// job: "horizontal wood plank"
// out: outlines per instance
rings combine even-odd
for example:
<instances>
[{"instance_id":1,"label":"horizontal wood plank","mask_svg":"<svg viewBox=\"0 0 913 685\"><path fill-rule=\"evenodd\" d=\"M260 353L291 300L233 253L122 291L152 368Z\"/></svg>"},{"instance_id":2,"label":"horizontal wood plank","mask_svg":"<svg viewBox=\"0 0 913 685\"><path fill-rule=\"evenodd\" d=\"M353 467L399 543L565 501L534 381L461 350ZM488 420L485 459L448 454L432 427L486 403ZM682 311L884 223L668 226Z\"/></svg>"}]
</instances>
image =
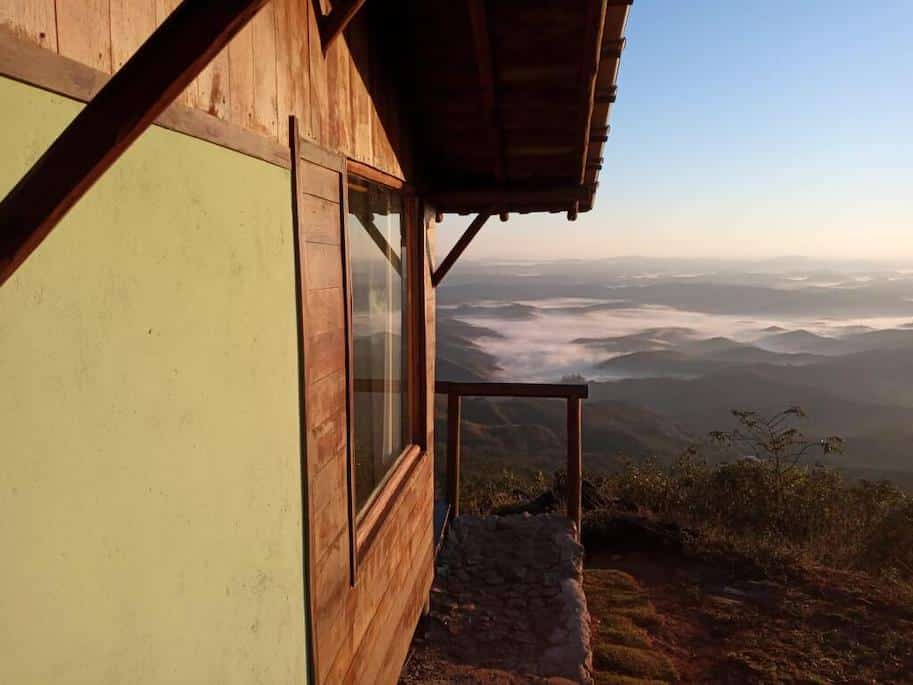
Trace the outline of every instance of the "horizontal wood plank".
<instances>
[{"instance_id":1,"label":"horizontal wood plank","mask_svg":"<svg viewBox=\"0 0 913 685\"><path fill-rule=\"evenodd\" d=\"M310 163L301 165L302 181L301 185L302 191L306 194L327 200L338 204L340 200L339 173L334 170Z\"/></svg>"},{"instance_id":2,"label":"horizontal wood plank","mask_svg":"<svg viewBox=\"0 0 913 685\"><path fill-rule=\"evenodd\" d=\"M345 325L343 296L341 288L332 288L306 292L306 296L308 311L307 334L310 338L329 331L341 328Z\"/></svg>"},{"instance_id":3,"label":"horizontal wood plank","mask_svg":"<svg viewBox=\"0 0 913 685\"><path fill-rule=\"evenodd\" d=\"M508 383L492 382L464 383L444 381L438 381L435 386L435 392L439 394L453 393L460 396L491 397L546 398L588 398L588 386L584 384L551 384L529 383Z\"/></svg>"},{"instance_id":4,"label":"horizontal wood plank","mask_svg":"<svg viewBox=\"0 0 913 685\"><path fill-rule=\"evenodd\" d=\"M339 412L345 405L346 386L344 373L334 373L314 383L310 383L307 389L308 417L312 425L319 426Z\"/></svg>"},{"instance_id":5,"label":"horizontal wood plank","mask_svg":"<svg viewBox=\"0 0 913 685\"><path fill-rule=\"evenodd\" d=\"M308 368L307 383L314 383L332 374L345 370L345 330L340 328L324 332L314 336L309 341Z\"/></svg>"},{"instance_id":6,"label":"horizontal wood plank","mask_svg":"<svg viewBox=\"0 0 913 685\"><path fill-rule=\"evenodd\" d=\"M345 417L342 411L318 424L312 423L308 433L307 450L309 478L325 467L330 460L335 459L338 454L345 449L346 441L346 432Z\"/></svg>"},{"instance_id":7,"label":"horizontal wood plank","mask_svg":"<svg viewBox=\"0 0 913 685\"><path fill-rule=\"evenodd\" d=\"M302 194L302 198L299 204L299 223L304 239L310 243L322 243L339 246L341 242L340 213L340 204L306 194Z\"/></svg>"},{"instance_id":8,"label":"horizontal wood plank","mask_svg":"<svg viewBox=\"0 0 913 685\"><path fill-rule=\"evenodd\" d=\"M339 493L344 492L347 486L346 481L346 455L343 447L327 461L321 470L311 477L313 498L312 507L314 512L319 512L339 499Z\"/></svg>"},{"instance_id":9,"label":"horizontal wood plank","mask_svg":"<svg viewBox=\"0 0 913 685\"><path fill-rule=\"evenodd\" d=\"M339 245L320 243L306 243L305 248L307 250L306 287L311 290L342 287L342 256Z\"/></svg>"},{"instance_id":10,"label":"horizontal wood plank","mask_svg":"<svg viewBox=\"0 0 913 685\"><path fill-rule=\"evenodd\" d=\"M56 55L20 38L0 25L0 73L26 83L84 102L90 101L110 79L109 75L68 58ZM275 141L206 114L202 111L173 103L154 121L158 125L288 169L291 161L288 148ZM213 82L212 98L224 98L228 82L218 87ZM210 67L220 60L218 55Z\"/></svg>"}]
</instances>

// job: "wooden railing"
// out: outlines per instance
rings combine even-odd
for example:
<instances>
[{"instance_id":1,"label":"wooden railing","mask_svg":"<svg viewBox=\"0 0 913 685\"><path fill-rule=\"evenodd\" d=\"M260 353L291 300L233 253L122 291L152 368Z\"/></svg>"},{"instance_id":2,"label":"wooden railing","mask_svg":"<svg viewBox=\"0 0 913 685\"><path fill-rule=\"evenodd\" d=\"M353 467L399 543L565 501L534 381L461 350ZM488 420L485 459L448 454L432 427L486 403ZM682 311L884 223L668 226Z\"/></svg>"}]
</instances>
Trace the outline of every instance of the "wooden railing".
<instances>
[{"instance_id":1,"label":"wooden railing","mask_svg":"<svg viewBox=\"0 0 913 685\"><path fill-rule=\"evenodd\" d=\"M567 404L567 515L574 522L579 536L581 522L582 472L581 420L582 412L582 400L588 397L588 387L584 384L501 383L495 382L469 383L438 381L435 388L437 394L444 394L448 396L447 413L447 496L451 518L460 514L459 498L460 492L460 430L462 397L495 397L565 399Z\"/></svg>"}]
</instances>

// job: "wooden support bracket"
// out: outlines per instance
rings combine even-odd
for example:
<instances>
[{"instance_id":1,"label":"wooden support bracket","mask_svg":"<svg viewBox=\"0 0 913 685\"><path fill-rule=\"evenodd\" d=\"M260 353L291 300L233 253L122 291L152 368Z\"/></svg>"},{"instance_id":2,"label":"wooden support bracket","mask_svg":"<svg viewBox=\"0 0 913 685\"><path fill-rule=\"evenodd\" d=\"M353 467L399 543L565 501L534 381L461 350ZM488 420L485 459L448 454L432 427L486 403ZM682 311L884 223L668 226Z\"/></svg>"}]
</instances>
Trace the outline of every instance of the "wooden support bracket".
<instances>
[{"instance_id":1,"label":"wooden support bracket","mask_svg":"<svg viewBox=\"0 0 913 685\"><path fill-rule=\"evenodd\" d=\"M71 208L269 0L184 0L75 118L0 203L0 286L4 283L36 248Z\"/></svg>"},{"instance_id":2,"label":"wooden support bracket","mask_svg":"<svg viewBox=\"0 0 913 685\"><path fill-rule=\"evenodd\" d=\"M338 38L363 6L367 0L341 0L335 3L329 14L320 16L319 26L320 30L322 48L325 53L331 44ZM320 0L315 0L318 6Z\"/></svg>"},{"instance_id":3,"label":"wooden support bracket","mask_svg":"<svg viewBox=\"0 0 913 685\"><path fill-rule=\"evenodd\" d=\"M482 212L477 215L443 261L437 268L432 276L432 283L433 287L437 287L487 221L491 215L490 212Z\"/></svg>"}]
</instances>

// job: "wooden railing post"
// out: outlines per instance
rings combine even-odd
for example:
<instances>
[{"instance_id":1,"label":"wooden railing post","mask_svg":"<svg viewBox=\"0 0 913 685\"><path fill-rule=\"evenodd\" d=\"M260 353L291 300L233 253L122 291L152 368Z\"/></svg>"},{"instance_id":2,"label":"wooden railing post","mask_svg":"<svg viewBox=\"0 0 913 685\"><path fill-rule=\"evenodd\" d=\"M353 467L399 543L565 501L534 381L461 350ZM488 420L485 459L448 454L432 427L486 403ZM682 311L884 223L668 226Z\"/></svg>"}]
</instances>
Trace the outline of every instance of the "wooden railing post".
<instances>
[{"instance_id":1,"label":"wooden railing post","mask_svg":"<svg viewBox=\"0 0 913 685\"><path fill-rule=\"evenodd\" d=\"M447 472L448 502L451 509L451 520L459 515L460 511L459 499L460 495L460 442L461 396L456 392L450 391L448 395L447 414L448 438L447 447L447 457L448 461Z\"/></svg>"},{"instance_id":2,"label":"wooden railing post","mask_svg":"<svg viewBox=\"0 0 913 685\"><path fill-rule=\"evenodd\" d=\"M575 523L578 540L581 530L582 492L582 448L581 444L582 406L582 400L578 397L569 397L567 403L567 515Z\"/></svg>"}]
</instances>

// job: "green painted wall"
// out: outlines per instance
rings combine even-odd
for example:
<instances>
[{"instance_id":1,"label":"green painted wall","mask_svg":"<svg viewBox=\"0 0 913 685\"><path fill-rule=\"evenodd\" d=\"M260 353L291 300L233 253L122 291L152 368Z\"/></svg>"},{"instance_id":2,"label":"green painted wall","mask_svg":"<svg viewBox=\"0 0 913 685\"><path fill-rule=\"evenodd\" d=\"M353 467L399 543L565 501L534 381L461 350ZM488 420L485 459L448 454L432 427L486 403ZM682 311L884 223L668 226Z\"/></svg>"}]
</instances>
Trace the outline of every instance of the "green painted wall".
<instances>
[{"instance_id":1,"label":"green painted wall","mask_svg":"<svg viewBox=\"0 0 913 685\"><path fill-rule=\"evenodd\" d=\"M300 683L306 681L296 344L290 180L288 171L170 131L154 127L109 171L0 291L0 683ZM78 110L78 103L0 78L0 194L5 194Z\"/></svg>"}]
</instances>

